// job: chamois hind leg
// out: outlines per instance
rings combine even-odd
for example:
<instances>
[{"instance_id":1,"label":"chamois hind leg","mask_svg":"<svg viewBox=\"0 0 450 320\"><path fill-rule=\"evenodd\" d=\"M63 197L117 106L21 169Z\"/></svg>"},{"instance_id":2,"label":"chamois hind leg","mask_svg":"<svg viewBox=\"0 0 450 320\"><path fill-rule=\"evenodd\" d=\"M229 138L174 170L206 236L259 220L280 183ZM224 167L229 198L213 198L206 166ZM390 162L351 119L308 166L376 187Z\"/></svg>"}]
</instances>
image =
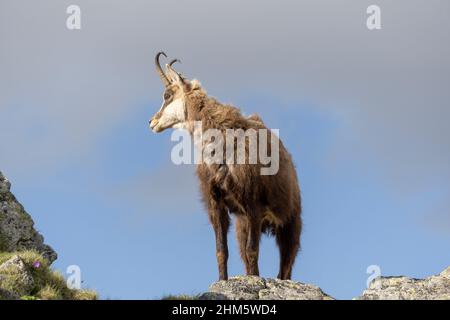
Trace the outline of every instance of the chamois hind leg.
<instances>
[{"instance_id":1,"label":"chamois hind leg","mask_svg":"<svg viewBox=\"0 0 450 320\"><path fill-rule=\"evenodd\" d=\"M248 224L246 218L241 217L237 217L236 220L236 234L239 245L240 255L244 263L247 275L250 271L249 267L249 263L247 257L247 251L246 246L247 248L248 228Z\"/></svg>"},{"instance_id":2,"label":"chamois hind leg","mask_svg":"<svg viewBox=\"0 0 450 320\"><path fill-rule=\"evenodd\" d=\"M259 246L261 235L261 217L257 214L254 216L250 216L248 219L248 231L246 249L246 255L248 263L248 268L247 275L252 275L259 276L258 260L259 254Z\"/></svg>"},{"instance_id":3,"label":"chamois hind leg","mask_svg":"<svg viewBox=\"0 0 450 320\"><path fill-rule=\"evenodd\" d=\"M227 236L229 225L229 216L227 211L225 207L221 204L214 201L210 201L209 208L209 217L214 229L216 242L216 254L219 272L219 280L228 280L228 275L227 269L228 253Z\"/></svg>"},{"instance_id":4,"label":"chamois hind leg","mask_svg":"<svg viewBox=\"0 0 450 320\"><path fill-rule=\"evenodd\" d=\"M276 233L276 238L280 253L280 266L279 273L277 277L282 280L287 280L291 279L292 268L297 254L300 247L301 222L300 218L297 214L292 220L288 222L283 226L277 228Z\"/></svg>"}]
</instances>

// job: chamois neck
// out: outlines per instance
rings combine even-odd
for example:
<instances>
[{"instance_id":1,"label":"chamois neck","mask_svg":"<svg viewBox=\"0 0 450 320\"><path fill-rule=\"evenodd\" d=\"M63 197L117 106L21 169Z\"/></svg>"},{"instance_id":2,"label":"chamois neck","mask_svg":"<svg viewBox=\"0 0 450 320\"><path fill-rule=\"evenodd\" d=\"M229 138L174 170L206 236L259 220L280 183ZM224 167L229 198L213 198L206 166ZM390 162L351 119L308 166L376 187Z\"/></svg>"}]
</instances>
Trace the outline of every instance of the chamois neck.
<instances>
[{"instance_id":1,"label":"chamois neck","mask_svg":"<svg viewBox=\"0 0 450 320\"><path fill-rule=\"evenodd\" d=\"M246 120L242 115L238 109L230 105L226 105L221 103L214 98L208 96L203 92L199 92L194 95L188 97L187 100L188 118L189 122L193 124L196 121L202 123L202 131L213 129L223 130L237 128L245 128L246 124ZM193 126L189 132L193 132Z\"/></svg>"}]
</instances>

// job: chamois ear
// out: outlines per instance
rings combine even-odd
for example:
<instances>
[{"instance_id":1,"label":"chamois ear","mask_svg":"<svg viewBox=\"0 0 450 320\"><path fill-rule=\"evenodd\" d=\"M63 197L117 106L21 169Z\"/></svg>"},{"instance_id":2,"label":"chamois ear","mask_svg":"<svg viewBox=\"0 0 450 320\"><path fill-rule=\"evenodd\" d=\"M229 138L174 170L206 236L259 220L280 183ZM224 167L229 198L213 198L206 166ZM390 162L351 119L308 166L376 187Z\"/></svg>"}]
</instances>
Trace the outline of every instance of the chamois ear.
<instances>
[{"instance_id":1,"label":"chamois ear","mask_svg":"<svg viewBox=\"0 0 450 320\"><path fill-rule=\"evenodd\" d=\"M185 92L189 92L194 90L198 90L201 89L201 85L199 81L195 79L191 80L183 79L183 87Z\"/></svg>"},{"instance_id":2,"label":"chamois ear","mask_svg":"<svg viewBox=\"0 0 450 320\"><path fill-rule=\"evenodd\" d=\"M171 82L174 83L183 84L183 79L178 72L177 72L168 64L166 64L166 74Z\"/></svg>"},{"instance_id":3,"label":"chamois ear","mask_svg":"<svg viewBox=\"0 0 450 320\"><path fill-rule=\"evenodd\" d=\"M192 79L194 80L189 81L190 86L190 90L197 90L201 89L201 83L196 79Z\"/></svg>"}]
</instances>

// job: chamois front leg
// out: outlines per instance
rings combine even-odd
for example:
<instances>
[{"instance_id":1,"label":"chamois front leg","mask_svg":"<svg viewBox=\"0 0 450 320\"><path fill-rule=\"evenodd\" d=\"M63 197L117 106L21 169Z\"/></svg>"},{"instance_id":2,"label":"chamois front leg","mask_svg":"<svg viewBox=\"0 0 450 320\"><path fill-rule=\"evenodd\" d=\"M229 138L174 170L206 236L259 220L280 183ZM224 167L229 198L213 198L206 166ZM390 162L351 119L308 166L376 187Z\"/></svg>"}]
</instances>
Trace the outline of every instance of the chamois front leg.
<instances>
[{"instance_id":1,"label":"chamois front leg","mask_svg":"<svg viewBox=\"0 0 450 320\"><path fill-rule=\"evenodd\" d=\"M209 217L214 229L216 242L216 254L219 272L219 280L227 280L228 278L227 266L228 254L227 235L229 227L229 217L228 212L225 207L214 201L210 204L209 211Z\"/></svg>"}]
</instances>

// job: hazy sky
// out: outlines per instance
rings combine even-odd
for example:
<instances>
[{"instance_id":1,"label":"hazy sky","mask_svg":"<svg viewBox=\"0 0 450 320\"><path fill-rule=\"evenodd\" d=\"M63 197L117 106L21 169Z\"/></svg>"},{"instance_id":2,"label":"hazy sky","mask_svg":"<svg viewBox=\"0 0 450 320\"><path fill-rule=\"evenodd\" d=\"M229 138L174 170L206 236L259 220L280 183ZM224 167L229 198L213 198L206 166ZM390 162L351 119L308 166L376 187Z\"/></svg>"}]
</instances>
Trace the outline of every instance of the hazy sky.
<instances>
[{"instance_id":1,"label":"hazy sky","mask_svg":"<svg viewBox=\"0 0 450 320\"><path fill-rule=\"evenodd\" d=\"M170 132L156 135L148 131L147 121L161 104L162 86L152 66L155 53L161 50L183 61L178 67L188 78L198 78L211 95L240 107L245 114L259 113L270 127L280 129L280 135L297 164L304 205L303 249L294 270L293 279L317 284L332 295L347 299L364 290L368 265L379 265L384 275L403 274L420 277L436 273L450 264L450 139L450 42L450 4L447 0L349 1L182 1L34 1L0 0L0 168L13 184L13 190L34 218L38 227L61 256L54 265L63 272L69 264L81 265L85 285L97 289L104 298L156 298L168 293L199 293L217 278L213 234L200 200L193 166L175 167L170 161ZM263 240L260 265L263 276L276 276L279 258L272 238ZM369 31L366 27L366 8L373 3L381 7L382 30ZM81 7L81 30L66 29L66 8L72 3ZM232 232L230 232L230 274L244 273Z\"/></svg>"}]
</instances>

